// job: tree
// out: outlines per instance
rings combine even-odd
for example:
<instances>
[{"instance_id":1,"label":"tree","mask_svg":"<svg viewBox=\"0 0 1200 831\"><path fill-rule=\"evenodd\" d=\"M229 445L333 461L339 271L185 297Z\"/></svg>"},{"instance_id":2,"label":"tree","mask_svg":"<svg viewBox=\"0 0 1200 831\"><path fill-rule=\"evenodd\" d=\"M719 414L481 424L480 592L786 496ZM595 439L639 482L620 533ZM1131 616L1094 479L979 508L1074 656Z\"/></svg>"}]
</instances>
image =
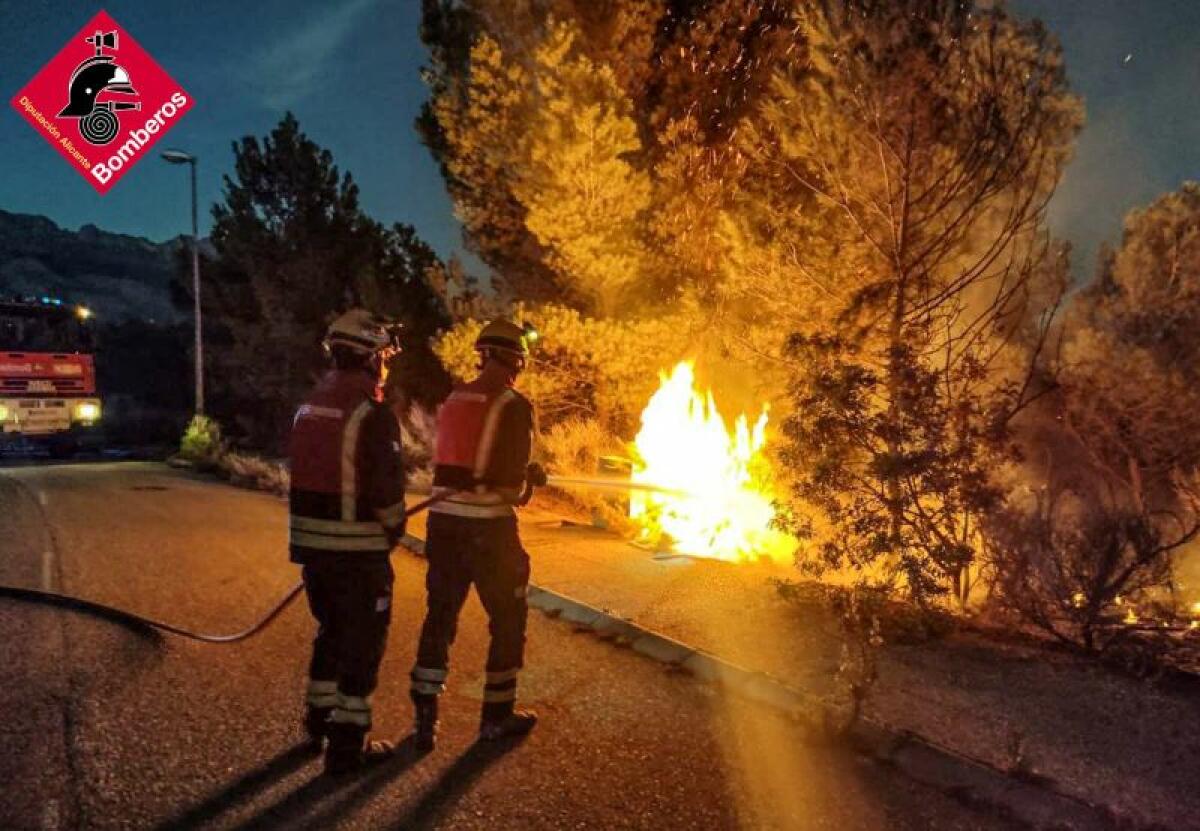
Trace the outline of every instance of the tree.
<instances>
[{"instance_id":1,"label":"tree","mask_svg":"<svg viewBox=\"0 0 1200 831\"><path fill-rule=\"evenodd\" d=\"M520 299L561 304L602 320L614 316L634 328L653 316L684 321L715 363L734 363L773 398L792 436L793 530L842 534L840 543L822 548L830 561L866 550L922 596L950 585L965 600L981 540L981 513L996 508L1002 495L990 470L1014 458L1011 420L1048 389L1034 369L1066 285L1066 251L1045 233L1043 210L1071 150L1082 110L1067 86L1058 47L1038 23L1019 23L999 5L941 0L829 0L819 3L706 0L581 3L570 0L446 0L425 5L436 130L427 134L474 244L494 250L484 258ZM591 176L625 196L591 205L579 185ZM603 132L608 136L598 156L582 138ZM525 143L496 140L512 133L531 137ZM509 276L517 254L528 269Z\"/></svg>"},{"instance_id":2,"label":"tree","mask_svg":"<svg viewBox=\"0 0 1200 831\"><path fill-rule=\"evenodd\" d=\"M526 207L526 225L549 253L548 261L562 284L569 285L578 305L607 317L617 312L630 287L642 282L645 258L638 230L651 193L649 179L625 158L641 150L636 125L611 69L575 52L576 30L559 23L535 52L534 93L540 102L524 140L521 163L514 181L514 194Z\"/></svg>"},{"instance_id":3,"label":"tree","mask_svg":"<svg viewBox=\"0 0 1200 831\"><path fill-rule=\"evenodd\" d=\"M1185 182L1178 190L1161 196L1144 209L1132 211L1126 218L1122 245L1104 265L1094 288L1085 296L1097 325L1112 331L1129 344L1150 350L1161 365L1174 365L1190 380L1200 380L1200 182Z\"/></svg>"},{"instance_id":4,"label":"tree","mask_svg":"<svg viewBox=\"0 0 1200 831\"><path fill-rule=\"evenodd\" d=\"M996 517L993 532L1001 562L999 596L1003 603L1057 636L1096 650L1106 647L1115 631L1103 628L1157 588L1172 588L1171 555L1200 534L1200 502L1196 476L1200 463L1200 395L1195 358L1200 352L1200 331L1196 301L1200 283L1200 187L1187 183L1127 216L1121 248L1105 257L1096 280L1073 301L1060 350L1047 361L1056 386L1023 429L1028 478L1039 487Z\"/></svg>"},{"instance_id":5,"label":"tree","mask_svg":"<svg viewBox=\"0 0 1200 831\"><path fill-rule=\"evenodd\" d=\"M736 155L722 151L772 71L772 61L791 54L792 4L715 0L425 0L421 34L431 53L425 76L432 92L416 126L441 167L470 247L494 270L500 285L520 300L565 302L583 309L592 299L573 290L587 280L572 272L597 248L601 257L653 257L640 276L645 301L674 302L690 280L710 280L714 260L707 249L694 257L691 243L710 226L715 189L708 187L709 206L694 223L688 197L696 175L730 194L734 189L729 166L738 164ZM568 210L569 228L560 229L555 216L529 217L530 199L539 199L542 209L555 207L542 190L579 192L565 171L546 164L556 160L604 185L611 169L630 195L618 206L592 192L572 205L600 211L585 228ZM638 215L645 227L641 240L586 239L609 219L608 206L617 207L617 227L626 227ZM539 132L542 152L536 156L511 138ZM660 172L659 162L669 155L676 160ZM564 50L564 32L574 33L569 48Z\"/></svg>"},{"instance_id":6,"label":"tree","mask_svg":"<svg viewBox=\"0 0 1200 831\"><path fill-rule=\"evenodd\" d=\"M402 352L391 363L387 391L389 396L407 403L418 402L427 407L433 407L449 393L450 379L432 351L433 340L451 321L446 300L437 288L437 283L446 268L429 245L419 238L412 226L398 222L389 229L375 222L367 222L369 263L355 280L352 290L354 303L405 323L401 336Z\"/></svg>"},{"instance_id":7,"label":"tree","mask_svg":"<svg viewBox=\"0 0 1200 831\"><path fill-rule=\"evenodd\" d=\"M821 548L827 560L861 566L880 559L919 599L959 579L974 556L979 517L996 499L989 482L990 452L1005 452L1007 423L1033 392L1029 364L1011 378L999 372L1010 343L1051 311L1030 305L1062 284L1053 249L1042 229L1043 214L1080 123L1079 103L1068 91L1059 51L1039 24L1020 24L998 8L977 9L959 2L845 2L826 2L805 15L803 27L808 60L776 71L772 95L743 139L766 197L759 213L749 212L733 223L744 239L755 240L772 256L766 265L781 278L772 293L798 306L785 355L794 361L789 458L811 461L796 483L795 496L818 505L834 534ZM1045 336L1037 333L1028 347L1036 352Z\"/></svg>"},{"instance_id":8,"label":"tree","mask_svg":"<svg viewBox=\"0 0 1200 831\"><path fill-rule=\"evenodd\" d=\"M540 427L548 428L565 421L580 419L598 422L602 429L615 436L633 436L642 407L658 386L657 375L646 368L666 367L693 355L693 344L701 334L690 327L691 319L685 314L632 320L596 320L568 307L550 304L528 305L518 304L508 312L515 320L529 320L542 335L530 355L529 366L521 380L521 388L537 405ZM479 363L473 345L485 320L468 317L438 339L435 351L453 377L464 379L472 377Z\"/></svg>"},{"instance_id":9,"label":"tree","mask_svg":"<svg viewBox=\"0 0 1200 831\"><path fill-rule=\"evenodd\" d=\"M1103 262L1096 282L1076 298L1056 374L1060 386L1058 420L1098 474L1120 489L1123 502L1140 511L1164 508L1172 502L1177 475L1188 474L1200 466L1200 259L1200 186L1186 182L1179 191L1163 195L1148 207L1128 214L1121 247Z\"/></svg>"},{"instance_id":10,"label":"tree","mask_svg":"<svg viewBox=\"0 0 1200 831\"><path fill-rule=\"evenodd\" d=\"M215 412L232 420L250 441L260 447L279 449L296 403L325 364L319 345L328 322L348 306L361 305L400 316L407 322L414 353L426 355L427 372L437 372L426 342L449 319L428 282L428 272L439 265L436 257L408 225L385 229L362 212L352 176L339 173L330 153L307 137L289 112L265 139L247 136L234 144L235 174L224 177L224 201L213 207L214 224L211 239L216 257L206 264L204 299Z\"/></svg>"}]
</instances>

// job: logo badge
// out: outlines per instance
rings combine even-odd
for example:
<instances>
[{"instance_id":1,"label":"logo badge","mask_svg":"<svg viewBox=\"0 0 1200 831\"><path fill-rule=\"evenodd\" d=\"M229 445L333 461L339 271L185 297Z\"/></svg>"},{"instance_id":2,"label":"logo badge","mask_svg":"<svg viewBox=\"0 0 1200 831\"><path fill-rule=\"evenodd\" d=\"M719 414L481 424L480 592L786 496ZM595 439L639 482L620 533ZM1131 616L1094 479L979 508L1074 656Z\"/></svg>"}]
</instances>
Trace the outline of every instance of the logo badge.
<instances>
[{"instance_id":1,"label":"logo badge","mask_svg":"<svg viewBox=\"0 0 1200 831\"><path fill-rule=\"evenodd\" d=\"M103 195L193 106L192 98L103 10L76 34L12 100L12 106Z\"/></svg>"}]
</instances>

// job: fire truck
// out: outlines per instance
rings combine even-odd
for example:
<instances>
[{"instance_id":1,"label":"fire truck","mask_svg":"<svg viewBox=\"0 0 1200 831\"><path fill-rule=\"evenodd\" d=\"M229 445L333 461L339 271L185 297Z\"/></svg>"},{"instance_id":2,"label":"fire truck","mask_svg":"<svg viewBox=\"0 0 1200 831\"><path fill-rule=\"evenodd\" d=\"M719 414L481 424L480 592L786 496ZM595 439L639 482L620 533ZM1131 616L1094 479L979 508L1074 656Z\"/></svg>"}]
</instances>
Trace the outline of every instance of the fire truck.
<instances>
[{"instance_id":1,"label":"fire truck","mask_svg":"<svg viewBox=\"0 0 1200 831\"><path fill-rule=\"evenodd\" d=\"M83 448L100 446L101 401L97 393L91 313L85 306L70 304L52 296L0 298L0 445L7 447L32 445L47 448L53 457L68 456Z\"/></svg>"}]
</instances>

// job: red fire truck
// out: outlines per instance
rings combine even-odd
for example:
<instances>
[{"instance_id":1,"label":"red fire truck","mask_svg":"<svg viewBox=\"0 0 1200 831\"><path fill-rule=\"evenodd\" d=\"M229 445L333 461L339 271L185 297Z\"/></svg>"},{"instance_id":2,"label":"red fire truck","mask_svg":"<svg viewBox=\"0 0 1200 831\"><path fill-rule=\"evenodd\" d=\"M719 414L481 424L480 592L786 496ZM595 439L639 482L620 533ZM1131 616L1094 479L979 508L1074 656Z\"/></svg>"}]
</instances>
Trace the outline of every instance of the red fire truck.
<instances>
[{"instance_id":1,"label":"red fire truck","mask_svg":"<svg viewBox=\"0 0 1200 831\"><path fill-rule=\"evenodd\" d=\"M84 447L98 447L100 443L101 402L97 392L93 353L94 345L90 311L86 307L66 303L57 297L0 298L0 445L42 445L56 456L69 455Z\"/></svg>"}]
</instances>

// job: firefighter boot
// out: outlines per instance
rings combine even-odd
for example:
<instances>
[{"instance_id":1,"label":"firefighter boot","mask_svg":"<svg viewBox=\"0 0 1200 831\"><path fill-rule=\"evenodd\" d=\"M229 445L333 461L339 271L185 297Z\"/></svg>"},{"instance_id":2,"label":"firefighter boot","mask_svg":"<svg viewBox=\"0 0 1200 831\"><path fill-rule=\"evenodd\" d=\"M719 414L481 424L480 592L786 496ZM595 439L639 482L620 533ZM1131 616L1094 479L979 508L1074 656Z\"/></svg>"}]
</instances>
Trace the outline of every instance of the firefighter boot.
<instances>
[{"instance_id":1,"label":"firefighter boot","mask_svg":"<svg viewBox=\"0 0 1200 831\"><path fill-rule=\"evenodd\" d=\"M333 708L329 707L315 707L310 705L306 707L304 727L309 740L310 746L313 752L319 752L322 747L323 740L326 736L329 727L328 720Z\"/></svg>"},{"instance_id":2,"label":"firefighter boot","mask_svg":"<svg viewBox=\"0 0 1200 831\"><path fill-rule=\"evenodd\" d=\"M480 729L480 739L484 741L496 741L504 738L528 734L536 725L538 718L536 714L530 711L514 709L513 702L506 702L501 705L485 704Z\"/></svg>"},{"instance_id":3,"label":"firefighter boot","mask_svg":"<svg viewBox=\"0 0 1200 831\"><path fill-rule=\"evenodd\" d=\"M367 766L383 761L395 752L394 744L387 741L367 739L367 728L353 724L330 722L326 734L329 741L325 756L324 770L327 775L338 776L356 772Z\"/></svg>"},{"instance_id":4,"label":"firefighter boot","mask_svg":"<svg viewBox=\"0 0 1200 831\"><path fill-rule=\"evenodd\" d=\"M436 697L423 697L414 697L415 718L414 731L416 749L422 752L429 752L434 750L439 723L438 718L438 702Z\"/></svg>"}]
</instances>

